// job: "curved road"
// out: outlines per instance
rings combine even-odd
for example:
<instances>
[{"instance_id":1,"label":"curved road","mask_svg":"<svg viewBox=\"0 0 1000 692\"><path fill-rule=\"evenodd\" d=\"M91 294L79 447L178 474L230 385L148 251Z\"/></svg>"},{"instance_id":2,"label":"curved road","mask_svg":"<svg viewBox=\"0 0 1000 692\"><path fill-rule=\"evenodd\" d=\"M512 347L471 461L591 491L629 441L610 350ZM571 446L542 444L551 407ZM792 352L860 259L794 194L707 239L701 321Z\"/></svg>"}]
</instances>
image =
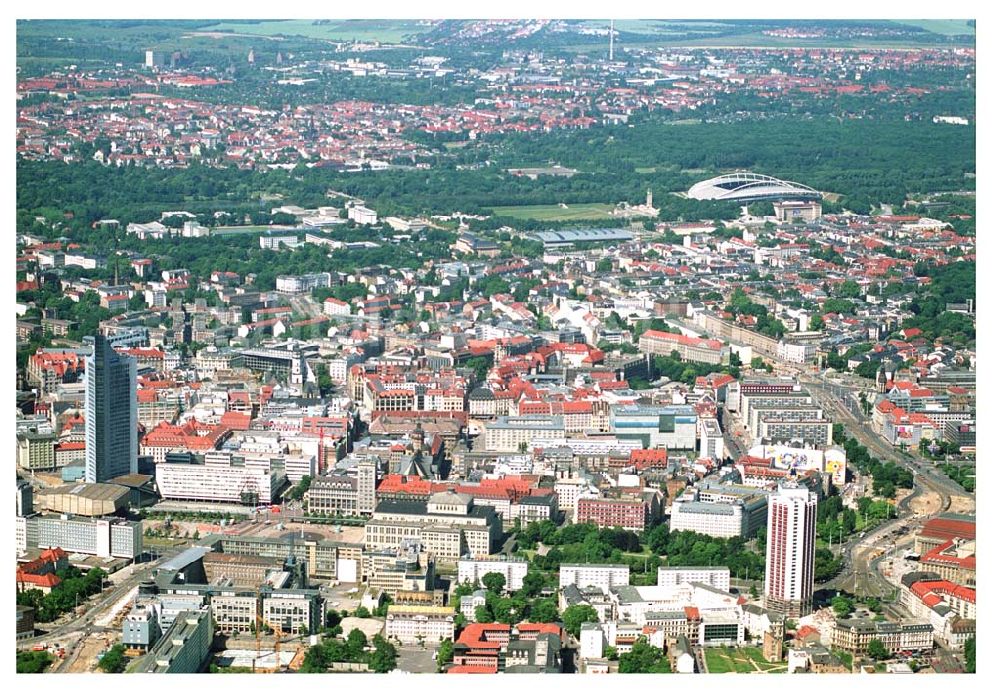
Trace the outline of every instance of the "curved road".
<instances>
[{"instance_id":1,"label":"curved road","mask_svg":"<svg viewBox=\"0 0 1000 692\"><path fill-rule=\"evenodd\" d=\"M853 392L850 388L831 384L804 374L799 380L817 399L831 418L843 424L846 432L880 458L890 460L910 470L914 475L915 490L922 491L910 496L901 503L900 509L908 511L911 501L926 488L940 497L940 512L947 511L951 502L951 496L972 497L970 493L949 478L940 475L930 466L926 467L910 456L903 454L870 429L862 418L862 414L854 401ZM845 397L849 403L845 404Z\"/></svg>"},{"instance_id":2,"label":"curved road","mask_svg":"<svg viewBox=\"0 0 1000 692\"><path fill-rule=\"evenodd\" d=\"M840 573L817 588L849 590L860 596L890 596L896 588L881 572L880 563L895 545L896 531L902 527L915 528L923 516L934 516L948 510L953 496L972 497L967 491L949 478L939 475L932 466L926 466L890 445L870 428L855 396L856 390L849 387L832 383L802 371L798 379L810 392L831 419L844 425L845 433L853 437L881 459L890 460L909 470L913 474L914 490L899 502L897 519L882 524L863 538L857 537L845 543L843 554L843 567ZM913 501L924 494L935 494L939 497L938 510L928 515L916 515L912 508ZM887 539L893 542L886 546Z\"/></svg>"},{"instance_id":3,"label":"curved road","mask_svg":"<svg viewBox=\"0 0 1000 692\"><path fill-rule=\"evenodd\" d=\"M53 641L82 629L87 630L92 629L94 621L98 618L101 613L123 597L126 593L145 579L149 572L163 561L168 560L181 552L187 546L170 548L154 561L145 563L140 567L135 569L132 575L119 584L98 595L96 600L86 603L87 610L84 614L58 625L48 632L17 641L18 648L29 647L39 642Z\"/></svg>"}]
</instances>

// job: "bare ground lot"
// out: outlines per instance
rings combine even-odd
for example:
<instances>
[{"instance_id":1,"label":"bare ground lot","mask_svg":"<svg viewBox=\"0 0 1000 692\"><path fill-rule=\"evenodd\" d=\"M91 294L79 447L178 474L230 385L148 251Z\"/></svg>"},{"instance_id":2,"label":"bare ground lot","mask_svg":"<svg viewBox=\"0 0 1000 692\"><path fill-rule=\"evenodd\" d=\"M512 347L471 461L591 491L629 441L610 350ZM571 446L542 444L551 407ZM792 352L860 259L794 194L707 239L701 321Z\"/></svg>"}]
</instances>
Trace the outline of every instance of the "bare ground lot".
<instances>
[{"instance_id":1,"label":"bare ground lot","mask_svg":"<svg viewBox=\"0 0 1000 692\"><path fill-rule=\"evenodd\" d=\"M915 514L924 516L933 514L939 511L941 507L940 496L935 493L924 493L914 498L910 505L911 509Z\"/></svg>"},{"instance_id":2,"label":"bare ground lot","mask_svg":"<svg viewBox=\"0 0 1000 692\"><path fill-rule=\"evenodd\" d=\"M975 501L974 497L969 497L953 495L951 497L951 504L948 511L957 512L970 512L975 511Z\"/></svg>"},{"instance_id":3,"label":"bare ground lot","mask_svg":"<svg viewBox=\"0 0 1000 692\"><path fill-rule=\"evenodd\" d=\"M95 633L88 636L82 643L82 648L71 663L66 671L68 673L86 673L98 671L96 656L101 652L109 647L109 643L112 643L108 635Z\"/></svg>"}]
</instances>

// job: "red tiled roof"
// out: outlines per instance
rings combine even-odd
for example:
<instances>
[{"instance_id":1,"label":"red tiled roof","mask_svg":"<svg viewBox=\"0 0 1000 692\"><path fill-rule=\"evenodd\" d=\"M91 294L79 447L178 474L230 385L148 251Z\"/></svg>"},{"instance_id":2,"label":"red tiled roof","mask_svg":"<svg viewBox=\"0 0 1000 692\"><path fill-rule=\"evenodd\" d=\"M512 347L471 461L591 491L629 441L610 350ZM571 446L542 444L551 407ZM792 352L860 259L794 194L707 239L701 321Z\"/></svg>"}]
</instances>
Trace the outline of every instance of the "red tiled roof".
<instances>
[{"instance_id":1,"label":"red tiled roof","mask_svg":"<svg viewBox=\"0 0 1000 692\"><path fill-rule=\"evenodd\" d=\"M493 674L497 673L497 669L490 667L467 665L451 666L447 671L448 674Z\"/></svg>"},{"instance_id":2,"label":"red tiled roof","mask_svg":"<svg viewBox=\"0 0 1000 692\"><path fill-rule=\"evenodd\" d=\"M552 623L531 623L525 622L517 625L518 632L536 632L539 634L553 634L561 637L562 629L558 624Z\"/></svg>"},{"instance_id":3,"label":"red tiled roof","mask_svg":"<svg viewBox=\"0 0 1000 692\"><path fill-rule=\"evenodd\" d=\"M956 555L947 555L943 553L954 546L954 540L948 540L932 549L919 558L919 562L927 564L939 564L944 563L957 566L964 569L975 570L976 566L976 558L974 554L963 558Z\"/></svg>"},{"instance_id":4,"label":"red tiled roof","mask_svg":"<svg viewBox=\"0 0 1000 692\"><path fill-rule=\"evenodd\" d=\"M926 596L932 594L937 595L943 593L949 594L957 598L970 603L976 603L976 589L959 585L947 580L937 580L935 581L924 581L914 583L911 587L911 591L926 602Z\"/></svg>"},{"instance_id":5,"label":"red tiled roof","mask_svg":"<svg viewBox=\"0 0 1000 692\"><path fill-rule=\"evenodd\" d=\"M462 644L470 647L479 648L494 648L499 649L502 644L498 641L487 641L487 634L501 634L509 633L511 629L511 625L500 623L470 623L463 630L455 644Z\"/></svg>"},{"instance_id":6,"label":"red tiled roof","mask_svg":"<svg viewBox=\"0 0 1000 692\"><path fill-rule=\"evenodd\" d=\"M953 538L957 538L970 540L975 539L975 522L965 521L956 519L934 518L925 523L920 535L926 537L948 540Z\"/></svg>"},{"instance_id":7,"label":"red tiled roof","mask_svg":"<svg viewBox=\"0 0 1000 692\"><path fill-rule=\"evenodd\" d=\"M650 329L640 336L642 337L651 338L669 341L688 346L693 346L718 350L723 347L723 342L712 339L704 339Z\"/></svg>"},{"instance_id":8,"label":"red tiled roof","mask_svg":"<svg viewBox=\"0 0 1000 692\"><path fill-rule=\"evenodd\" d=\"M236 411L228 411L221 416L220 425L237 430L249 430L251 419L250 414Z\"/></svg>"},{"instance_id":9,"label":"red tiled roof","mask_svg":"<svg viewBox=\"0 0 1000 692\"><path fill-rule=\"evenodd\" d=\"M28 573L18 570L16 578L18 582L38 587L49 588L53 588L62 582L60 578L51 573L41 575Z\"/></svg>"}]
</instances>

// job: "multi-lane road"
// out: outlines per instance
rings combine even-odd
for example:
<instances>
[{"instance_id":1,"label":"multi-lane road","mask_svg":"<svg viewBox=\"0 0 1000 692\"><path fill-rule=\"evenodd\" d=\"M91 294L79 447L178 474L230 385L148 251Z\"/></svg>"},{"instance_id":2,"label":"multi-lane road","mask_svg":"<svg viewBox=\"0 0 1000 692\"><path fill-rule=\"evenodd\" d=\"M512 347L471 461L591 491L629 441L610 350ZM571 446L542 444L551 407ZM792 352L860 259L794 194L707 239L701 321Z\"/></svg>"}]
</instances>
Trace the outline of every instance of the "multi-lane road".
<instances>
[{"instance_id":1,"label":"multi-lane road","mask_svg":"<svg viewBox=\"0 0 1000 692\"><path fill-rule=\"evenodd\" d=\"M914 458L893 447L870 428L858 397L860 386L852 386L844 380L832 381L803 369L790 366L786 368L809 391L831 420L843 424L845 433L867 447L872 454L884 460L890 460L910 470L914 477L914 490L898 504L898 518L885 523L863 536L859 535L847 540L842 546L843 568L835 577L817 588L850 591L861 597L873 596L890 597L897 588L881 573L881 562L896 546L897 536L906 535L917 529L921 521L949 509L953 497L972 498L971 494L949 478L939 474L933 465ZM727 449L734 458L746 453L746 444L742 427L735 418L724 412L723 419ZM929 514L916 514L913 507L914 499L928 495L937 495L936 511Z\"/></svg>"},{"instance_id":2,"label":"multi-lane road","mask_svg":"<svg viewBox=\"0 0 1000 692\"><path fill-rule=\"evenodd\" d=\"M804 373L799 380L813 395L832 419L844 425L845 433L853 437L881 459L894 461L913 473L916 492L901 503L900 510L905 514L914 498L926 492L935 493L940 497L939 510L944 511L949 508L952 496L972 498L971 494L949 478L940 474L931 464L926 464L896 449L868 426L856 396L856 390L843 384L830 382Z\"/></svg>"},{"instance_id":3,"label":"multi-lane road","mask_svg":"<svg viewBox=\"0 0 1000 692\"><path fill-rule=\"evenodd\" d=\"M85 613L58 624L50 630L30 638L26 638L18 641L18 647L28 647L41 642L52 642L80 632L88 633L95 629L94 621L108 609L149 576L153 569L181 552L187 546L176 546L168 549L155 560L135 566L131 575L115 586L100 593L92 602L86 603L87 609Z\"/></svg>"}]
</instances>

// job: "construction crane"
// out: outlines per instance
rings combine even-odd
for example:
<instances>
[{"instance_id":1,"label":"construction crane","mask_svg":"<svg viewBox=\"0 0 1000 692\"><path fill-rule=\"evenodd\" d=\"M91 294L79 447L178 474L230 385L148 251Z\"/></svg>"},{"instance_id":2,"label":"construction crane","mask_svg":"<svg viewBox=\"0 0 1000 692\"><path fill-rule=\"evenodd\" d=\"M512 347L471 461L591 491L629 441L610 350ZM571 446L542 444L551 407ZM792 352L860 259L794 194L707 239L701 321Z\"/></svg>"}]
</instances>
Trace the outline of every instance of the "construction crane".
<instances>
[{"instance_id":1,"label":"construction crane","mask_svg":"<svg viewBox=\"0 0 1000 692\"><path fill-rule=\"evenodd\" d=\"M259 660L261 651L261 631L263 623L260 611L260 599L261 595L260 588L259 585L256 589L255 614L255 622L256 652L253 661L252 672L256 673L257 661Z\"/></svg>"},{"instance_id":2,"label":"construction crane","mask_svg":"<svg viewBox=\"0 0 1000 692\"><path fill-rule=\"evenodd\" d=\"M275 638L274 643L275 665L274 672L281 672L281 667L280 651L281 645L281 637L285 635L280 625L276 623L274 626Z\"/></svg>"}]
</instances>

